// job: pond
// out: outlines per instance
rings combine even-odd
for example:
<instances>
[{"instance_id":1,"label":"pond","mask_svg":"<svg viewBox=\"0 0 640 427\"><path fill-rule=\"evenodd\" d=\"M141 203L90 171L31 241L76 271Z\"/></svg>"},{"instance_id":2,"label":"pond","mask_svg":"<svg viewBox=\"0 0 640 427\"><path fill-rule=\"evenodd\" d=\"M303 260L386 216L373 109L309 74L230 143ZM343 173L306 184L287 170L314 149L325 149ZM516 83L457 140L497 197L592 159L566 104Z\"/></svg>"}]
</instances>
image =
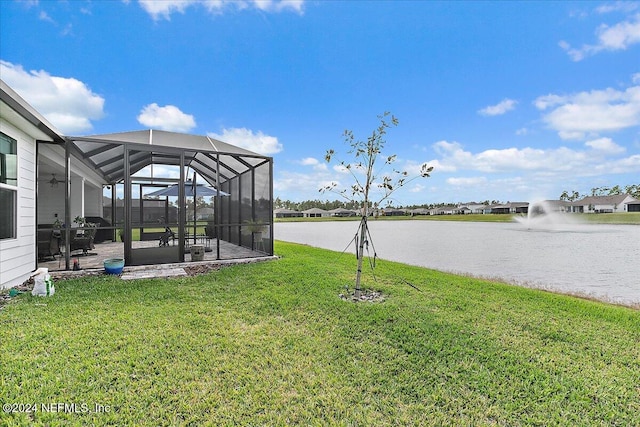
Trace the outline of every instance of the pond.
<instances>
[{"instance_id":1,"label":"pond","mask_svg":"<svg viewBox=\"0 0 640 427\"><path fill-rule=\"evenodd\" d=\"M443 271L494 279L516 284L570 294L588 296L602 300L629 305L640 305L640 225L567 224L563 226L531 228L519 223L498 223L443 221L383 221L369 220L369 226L374 247L379 258ZM349 243L357 232L358 222L308 222L276 223L274 232L277 240L300 243L341 252L349 245L347 251L355 253L355 245Z\"/></svg>"}]
</instances>

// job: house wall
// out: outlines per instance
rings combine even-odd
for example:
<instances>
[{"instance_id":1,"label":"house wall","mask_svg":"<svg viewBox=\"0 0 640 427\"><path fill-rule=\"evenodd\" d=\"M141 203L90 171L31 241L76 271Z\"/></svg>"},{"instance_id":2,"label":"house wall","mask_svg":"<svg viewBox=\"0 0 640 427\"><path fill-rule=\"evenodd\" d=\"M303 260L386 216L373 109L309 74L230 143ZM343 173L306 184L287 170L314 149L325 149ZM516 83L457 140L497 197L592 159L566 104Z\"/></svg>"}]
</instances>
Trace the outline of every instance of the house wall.
<instances>
[{"instance_id":1,"label":"house wall","mask_svg":"<svg viewBox=\"0 0 640 427\"><path fill-rule=\"evenodd\" d=\"M85 182L85 209L84 216L95 216L102 217L103 211L103 203L102 188L98 188L91 185Z\"/></svg>"},{"instance_id":2,"label":"house wall","mask_svg":"<svg viewBox=\"0 0 640 427\"><path fill-rule=\"evenodd\" d=\"M627 197L619 204L610 203L608 204L600 204L584 205L583 208L584 212L618 212L616 213L626 212L626 206L625 202L631 201L633 198ZM592 210L588 210L591 205Z\"/></svg>"},{"instance_id":3,"label":"house wall","mask_svg":"<svg viewBox=\"0 0 640 427\"><path fill-rule=\"evenodd\" d=\"M57 187L53 188L51 186L45 179L38 182L38 224L53 224L57 219L63 224L65 220L64 216L65 210L65 200L64 183L59 184Z\"/></svg>"},{"instance_id":4,"label":"house wall","mask_svg":"<svg viewBox=\"0 0 640 427\"><path fill-rule=\"evenodd\" d=\"M39 182L38 195L38 224L53 224L57 218L61 223L65 223L65 184L61 183L56 187L52 188L48 181L43 179ZM72 221L77 216L103 216L102 199L102 193L99 189L80 178L72 178L71 208L71 217Z\"/></svg>"},{"instance_id":5,"label":"house wall","mask_svg":"<svg viewBox=\"0 0 640 427\"><path fill-rule=\"evenodd\" d=\"M17 141L18 188L17 193L17 222L16 239L0 239L0 289L15 286L25 281L36 267L36 245L35 190L36 146L35 137L28 134L29 129L24 130L7 121L4 117L0 117L0 131ZM34 133L38 130L34 128Z\"/></svg>"},{"instance_id":6,"label":"house wall","mask_svg":"<svg viewBox=\"0 0 640 427\"><path fill-rule=\"evenodd\" d=\"M77 216L94 216L103 217L102 185L106 183L92 170L72 157L71 162L71 179L70 212L72 221ZM61 182L57 187L53 188L49 185L50 175L40 176L38 200L38 224L52 224L56 218L54 214L58 214L58 218L63 224L65 221L65 183ZM63 147L46 144L41 144L39 148L39 155L64 171L65 160ZM64 172L56 176L59 180L64 180Z\"/></svg>"}]
</instances>

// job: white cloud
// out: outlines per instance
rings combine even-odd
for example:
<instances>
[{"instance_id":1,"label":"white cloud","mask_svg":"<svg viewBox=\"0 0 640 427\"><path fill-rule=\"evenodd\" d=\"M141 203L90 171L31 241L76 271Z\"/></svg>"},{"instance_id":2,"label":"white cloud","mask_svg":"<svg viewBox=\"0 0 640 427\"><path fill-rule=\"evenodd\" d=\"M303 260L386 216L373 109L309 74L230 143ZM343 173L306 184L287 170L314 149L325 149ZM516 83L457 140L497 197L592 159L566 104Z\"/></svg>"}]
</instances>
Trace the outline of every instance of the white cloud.
<instances>
[{"instance_id":1,"label":"white cloud","mask_svg":"<svg viewBox=\"0 0 640 427\"><path fill-rule=\"evenodd\" d=\"M600 25L596 30L597 42L594 44L585 44L580 48L572 48L570 44L565 41L560 41L559 46L566 51L573 61L580 61L589 56L591 56L603 51L614 51L625 50L631 46L640 42L640 14L637 14L628 20L609 26L605 24Z\"/></svg>"},{"instance_id":2,"label":"white cloud","mask_svg":"<svg viewBox=\"0 0 640 427\"><path fill-rule=\"evenodd\" d=\"M41 10L39 13L39 19L46 22L55 23L55 22L45 11Z\"/></svg>"},{"instance_id":3,"label":"white cloud","mask_svg":"<svg viewBox=\"0 0 640 427\"><path fill-rule=\"evenodd\" d=\"M506 98L496 105L488 106L478 111L479 114L486 116L491 116L502 115L509 111L513 110L518 102L511 99Z\"/></svg>"},{"instance_id":4,"label":"white cloud","mask_svg":"<svg viewBox=\"0 0 640 427\"><path fill-rule=\"evenodd\" d=\"M337 164L332 167L332 170L341 174L348 174L350 173L348 169L344 166L340 164Z\"/></svg>"},{"instance_id":5,"label":"white cloud","mask_svg":"<svg viewBox=\"0 0 640 427\"><path fill-rule=\"evenodd\" d=\"M222 134L208 133L209 136L239 147L264 155L268 155L277 153L283 150L282 144L278 142L277 137L266 135L261 131L255 133L251 130L244 128L231 128L227 129L223 129Z\"/></svg>"},{"instance_id":6,"label":"white cloud","mask_svg":"<svg viewBox=\"0 0 640 427\"><path fill-rule=\"evenodd\" d=\"M327 164L321 162L317 159L312 157L308 157L303 159L299 162L299 163L304 166L312 166L313 169L317 171L327 171L328 169Z\"/></svg>"},{"instance_id":7,"label":"white cloud","mask_svg":"<svg viewBox=\"0 0 640 427\"><path fill-rule=\"evenodd\" d=\"M607 138L599 138L587 142L584 149L572 149L565 147L547 149L521 148L491 149L475 153L466 150L458 142L438 141L433 147L442 157L434 161L429 161L430 166L437 164L436 171L456 172L456 176L447 177L444 182L451 188L434 190L432 195L444 200L452 195L459 200L476 198L478 193L485 197L511 199L515 197L521 199L533 194L546 194L548 198L560 193L558 183L580 180L591 177L614 174L636 174L640 167L640 153L620 158L626 150ZM444 178L438 173L438 179ZM477 192L474 187L483 190Z\"/></svg>"},{"instance_id":8,"label":"white cloud","mask_svg":"<svg viewBox=\"0 0 640 427\"><path fill-rule=\"evenodd\" d=\"M554 109L542 117L544 121L552 129L557 131L562 139L580 139L591 134L597 134L604 131L616 131L631 127L640 125L640 86L633 86L623 91L609 89L578 93L573 95L561 96L552 94L540 97L534 101L534 105L541 110Z\"/></svg>"},{"instance_id":9,"label":"white cloud","mask_svg":"<svg viewBox=\"0 0 640 427\"><path fill-rule=\"evenodd\" d=\"M172 13L184 13L186 8L195 3L194 1L190 0L139 0L140 6L155 20L162 18L169 20Z\"/></svg>"},{"instance_id":10,"label":"white cloud","mask_svg":"<svg viewBox=\"0 0 640 427\"><path fill-rule=\"evenodd\" d=\"M636 73L632 75L632 82L635 84L640 84L640 73Z\"/></svg>"},{"instance_id":11,"label":"white cloud","mask_svg":"<svg viewBox=\"0 0 640 427\"><path fill-rule=\"evenodd\" d=\"M426 187L420 184L417 183L413 185L407 190L411 193L419 193L423 192L426 188Z\"/></svg>"},{"instance_id":12,"label":"white cloud","mask_svg":"<svg viewBox=\"0 0 640 427\"><path fill-rule=\"evenodd\" d=\"M482 176L480 177L469 177L467 178L463 177L457 178L453 177L446 180L447 184L454 186L464 187L479 186L485 185L487 182L487 178Z\"/></svg>"},{"instance_id":13,"label":"white cloud","mask_svg":"<svg viewBox=\"0 0 640 427\"><path fill-rule=\"evenodd\" d=\"M302 13L303 11L304 0L253 0L251 3L257 8L263 11L271 12L273 11L278 12L283 11L289 9L298 13Z\"/></svg>"},{"instance_id":14,"label":"white cloud","mask_svg":"<svg viewBox=\"0 0 640 427\"><path fill-rule=\"evenodd\" d=\"M72 135L90 131L93 127L90 120L98 120L104 116L104 98L92 92L86 84L76 79L52 76L44 70L26 72L21 66L4 61L0 61L0 74L5 82L64 134Z\"/></svg>"},{"instance_id":15,"label":"white cloud","mask_svg":"<svg viewBox=\"0 0 640 427\"><path fill-rule=\"evenodd\" d=\"M320 163L317 159L310 157L309 157L302 159L300 162L300 164L304 165L308 165L313 166L317 165Z\"/></svg>"},{"instance_id":16,"label":"white cloud","mask_svg":"<svg viewBox=\"0 0 640 427\"><path fill-rule=\"evenodd\" d=\"M590 150L577 150L564 147L549 149L519 148L491 149L476 153L468 152L457 142L438 141L433 148L443 157L436 162L445 172L463 170L487 173L528 173L555 175L570 173L581 175L592 172L596 166L608 163L622 165L627 165L634 156L627 159L610 158L606 161L602 159L624 153L624 148L619 146L609 139L603 138L586 143ZM634 170L620 166L616 169L626 169L628 173Z\"/></svg>"},{"instance_id":17,"label":"white cloud","mask_svg":"<svg viewBox=\"0 0 640 427\"><path fill-rule=\"evenodd\" d=\"M618 1L609 3L598 6L595 10L596 12L601 14L613 12L623 12L627 13L632 12L640 7L640 4L636 2L626 1Z\"/></svg>"},{"instance_id":18,"label":"white cloud","mask_svg":"<svg viewBox=\"0 0 640 427\"><path fill-rule=\"evenodd\" d=\"M428 160L427 164L432 167L434 168L433 171L434 173L447 172L455 172L457 169L455 165L448 163L444 163L437 159L433 159L429 161Z\"/></svg>"},{"instance_id":19,"label":"white cloud","mask_svg":"<svg viewBox=\"0 0 640 427\"><path fill-rule=\"evenodd\" d=\"M299 195L301 200L310 199L310 191L320 194L319 189L328 185L335 181L328 174L320 172L312 173L304 173L281 170L274 179L274 191L280 194L290 194L286 197L293 197L290 195Z\"/></svg>"},{"instance_id":20,"label":"white cloud","mask_svg":"<svg viewBox=\"0 0 640 427\"><path fill-rule=\"evenodd\" d=\"M609 138L600 138L595 140L587 141L585 145L604 154L612 154L610 155L620 154L626 151L625 147L620 146L614 142Z\"/></svg>"},{"instance_id":21,"label":"white cloud","mask_svg":"<svg viewBox=\"0 0 640 427\"><path fill-rule=\"evenodd\" d=\"M137 118L138 122L144 126L154 129L178 132L188 132L197 126L193 116L182 112L178 107L171 105L160 107L155 102L146 106L142 109L140 114Z\"/></svg>"},{"instance_id":22,"label":"white cloud","mask_svg":"<svg viewBox=\"0 0 640 427\"><path fill-rule=\"evenodd\" d=\"M202 6L210 13L216 14L220 14L229 9L243 10L253 8L265 12L279 12L290 10L302 14L303 10L304 0L139 0L140 6L156 21L162 19L170 20L171 15L175 13L185 13L186 8Z\"/></svg>"}]
</instances>

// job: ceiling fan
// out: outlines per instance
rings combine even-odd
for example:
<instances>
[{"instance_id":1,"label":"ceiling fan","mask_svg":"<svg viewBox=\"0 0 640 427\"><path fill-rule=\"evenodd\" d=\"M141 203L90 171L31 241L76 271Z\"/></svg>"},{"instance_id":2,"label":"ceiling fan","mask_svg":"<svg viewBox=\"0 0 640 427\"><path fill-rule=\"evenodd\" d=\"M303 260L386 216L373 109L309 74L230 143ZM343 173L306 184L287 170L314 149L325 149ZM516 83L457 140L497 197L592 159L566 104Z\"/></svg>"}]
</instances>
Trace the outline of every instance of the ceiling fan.
<instances>
[{"instance_id":1,"label":"ceiling fan","mask_svg":"<svg viewBox=\"0 0 640 427\"><path fill-rule=\"evenodd\" d=\"M56 188L57 187L59 183L63 183L66 181L56 179L55 173L52 173L52 179L48 181L52 188Z\"/></svg>"}]
</instances>

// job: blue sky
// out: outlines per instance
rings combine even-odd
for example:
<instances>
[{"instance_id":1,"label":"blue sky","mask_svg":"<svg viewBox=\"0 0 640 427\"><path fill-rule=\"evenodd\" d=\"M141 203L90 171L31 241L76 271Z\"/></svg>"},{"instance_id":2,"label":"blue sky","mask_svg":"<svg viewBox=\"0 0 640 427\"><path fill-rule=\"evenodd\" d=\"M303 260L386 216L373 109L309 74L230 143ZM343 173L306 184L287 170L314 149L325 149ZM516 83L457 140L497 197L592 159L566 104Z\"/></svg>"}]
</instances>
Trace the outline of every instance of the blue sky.
<instances>
[{"instance_id":1,"label":"blue sky","mask_svg":"<svg viewBox=\"0 0 640 427\"><path fill-rule=\"evenodd\" d=\"M397 154L396 167L416 174L422 162L434 167L431 178L415 180L394 195L395 205L484 200L519 201L558 197L563 190L590 191L591 187L640 184L640 2L572 2L232 1L76 1L0 1L0 76L66 135L89 135L151 128L206 135L274 157L274 194L278 197L295 201L339 198L334 194L320 194L317 189L328 182L351 183L348 175L323 159L327 149L335 148L347 162L342 134L347 128L364 140L378 124L377 115L390 110L400 122L388 132L385 154Z\"/></svg>"}]
</instances>

